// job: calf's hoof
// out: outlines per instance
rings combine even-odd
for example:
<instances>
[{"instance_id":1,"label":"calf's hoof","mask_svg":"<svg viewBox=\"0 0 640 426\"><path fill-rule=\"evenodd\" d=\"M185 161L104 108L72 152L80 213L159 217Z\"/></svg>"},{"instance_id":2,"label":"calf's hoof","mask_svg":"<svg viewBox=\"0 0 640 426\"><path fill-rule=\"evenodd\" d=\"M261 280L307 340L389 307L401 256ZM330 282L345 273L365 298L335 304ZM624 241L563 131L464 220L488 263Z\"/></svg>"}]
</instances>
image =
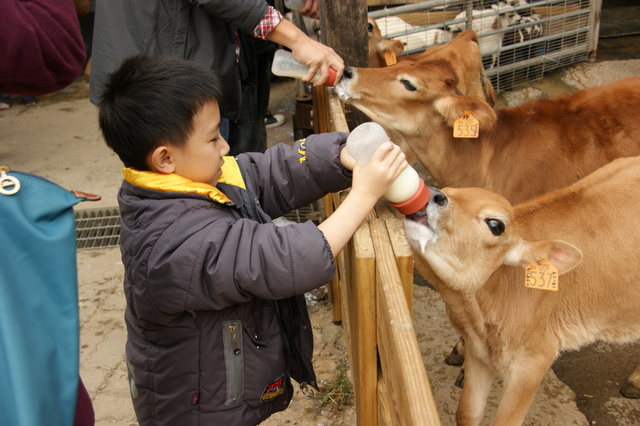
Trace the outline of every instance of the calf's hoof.
<instances>
[{"instance_id":1,"label":"calf's hoof","mask_svg":"<svg viewBox=\"0 0 640 426\"><path fill-rule=\"evenodd\" d=\"M449 355L445 357L445 362L447 365L454 366L462 366L464 362L464 357L458 350L457 346L456 344Z\"/></svg>"},{"instance_id":2,"label":"calf's hoof","mask_svg":"<svg viewBox=\"0 0 640 426\"><path fill-rule=\"evenodd\" d=\"M640 390L631 383L627 382L620 390L621 395L622 395L627 398L634 399L640 399Z\"/></svg>"},{"instance_id":3,"label":"calf's hoof","mask_svg":"<svg viewBox=\"0 0 640 426\"><path fill-rule=\"evenodd\" d=\"M461 369L459 374L454 383L455 385L456 386L462 389L464 386L464 369L465 368Z\"/></svg>"}]
</instances>

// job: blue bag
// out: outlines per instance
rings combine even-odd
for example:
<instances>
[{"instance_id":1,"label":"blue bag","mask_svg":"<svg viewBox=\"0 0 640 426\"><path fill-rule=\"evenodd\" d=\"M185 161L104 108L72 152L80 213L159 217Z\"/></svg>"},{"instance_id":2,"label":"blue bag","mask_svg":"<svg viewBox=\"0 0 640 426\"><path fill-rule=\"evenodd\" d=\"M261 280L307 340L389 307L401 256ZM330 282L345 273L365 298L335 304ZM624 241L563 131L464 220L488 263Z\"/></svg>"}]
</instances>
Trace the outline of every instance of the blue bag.
<instances>
[{"instance_id":1,"label":"blue bag","mask_svg":"<svg viewBox=\"0 0 640 426\"><path fill-rule=\"evenodd\" d=\"M49 425L71 426L74 422L79 376L79 324L76 257L75 218L72 206L86 199L100 199L89 194L71 192L45 179L27 173L9 172L5 167L0 170L0 425L22 426Z\"/></svg>"}]
</instances>

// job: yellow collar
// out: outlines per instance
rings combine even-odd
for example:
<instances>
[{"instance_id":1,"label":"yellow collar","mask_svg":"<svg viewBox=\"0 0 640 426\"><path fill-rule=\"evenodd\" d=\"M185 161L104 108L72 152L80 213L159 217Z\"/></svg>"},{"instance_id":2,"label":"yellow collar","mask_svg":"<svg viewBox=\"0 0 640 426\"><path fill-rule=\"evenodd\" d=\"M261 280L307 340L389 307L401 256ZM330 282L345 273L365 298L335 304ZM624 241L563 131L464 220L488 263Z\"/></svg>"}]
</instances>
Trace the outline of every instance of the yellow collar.
<instances>
[{"instance_id":1,"label":"yellow collar","mask_svg":"<svg viewBox=\"0 0 640 426\"><path fill-rule=\"evenodd\" d=\"M205 183L195 182L176 174L167 174L145 171L123 167L123 174L125 181L139 187L166 192L172 192L193 193L206 196L217 202L221 203L232 202L229 198L216 187ZM235 157L228 156L224 157L225 163L222 168L223 173L219 182L232 185L246 189L240 170Z\"/></svg>"}]
</instances>

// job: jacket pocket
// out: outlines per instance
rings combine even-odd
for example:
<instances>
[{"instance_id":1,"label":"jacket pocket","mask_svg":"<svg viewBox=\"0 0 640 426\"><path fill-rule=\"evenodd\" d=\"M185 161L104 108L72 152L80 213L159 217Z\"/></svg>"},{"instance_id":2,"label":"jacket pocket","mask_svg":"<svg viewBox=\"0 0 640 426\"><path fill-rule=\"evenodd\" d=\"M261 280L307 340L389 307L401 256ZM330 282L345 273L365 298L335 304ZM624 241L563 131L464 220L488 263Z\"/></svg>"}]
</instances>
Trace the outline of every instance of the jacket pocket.
<instances>
[{"instance_id":1,"label":"jacket pocket","mask_svg":"<svg viewBox=\"0 0 640 426\"><path fill-rule=\"evenodd\" d=\"M289 401L291 397L292 389L286 369L284 343L281 334L272 330L262 330L268 337L261 336L256 332L254 323L250 320L244 323L245 341L246 359L252 361L246 363L244 368L245 378L243 399L251 407L256 408L266 403L275 403Z\"/></svg>"},{"instance_id":2,"label":"jacket pocket","mask_svg":"<svg viewBox=\"0 0 640 426\"><path fill-rule=\"evenodd\" d=\"M243 342L243 333L242 322L239 320L222 321L223 331L222 329L226 378L226 393L225 406L232 405L243 400L244 365Z\"/></svg>"}]
</instances>

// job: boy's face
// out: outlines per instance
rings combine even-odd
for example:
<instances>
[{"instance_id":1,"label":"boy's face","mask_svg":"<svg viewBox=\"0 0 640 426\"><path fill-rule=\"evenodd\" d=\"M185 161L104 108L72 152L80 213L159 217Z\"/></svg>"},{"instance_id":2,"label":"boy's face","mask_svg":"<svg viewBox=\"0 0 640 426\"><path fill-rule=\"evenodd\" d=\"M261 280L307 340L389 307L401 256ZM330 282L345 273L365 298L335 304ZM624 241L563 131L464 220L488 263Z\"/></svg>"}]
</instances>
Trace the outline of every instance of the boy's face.
<instances>
[{"instance_id":1,"label":"boy's face","mask_svg":"<svg viewBox=\"0 0 640 426\"><path fill-rule=\"evenodd\" d=\"M206 183L215 186L222 175L223 157L229 153L229 145L220 133L220 115L218 103L214 101L204 105L203 109L193 117L193 131L184 147L173 149L172 158L175 168L174 173L196 182Z\"/></svg>"}]
</instances>

